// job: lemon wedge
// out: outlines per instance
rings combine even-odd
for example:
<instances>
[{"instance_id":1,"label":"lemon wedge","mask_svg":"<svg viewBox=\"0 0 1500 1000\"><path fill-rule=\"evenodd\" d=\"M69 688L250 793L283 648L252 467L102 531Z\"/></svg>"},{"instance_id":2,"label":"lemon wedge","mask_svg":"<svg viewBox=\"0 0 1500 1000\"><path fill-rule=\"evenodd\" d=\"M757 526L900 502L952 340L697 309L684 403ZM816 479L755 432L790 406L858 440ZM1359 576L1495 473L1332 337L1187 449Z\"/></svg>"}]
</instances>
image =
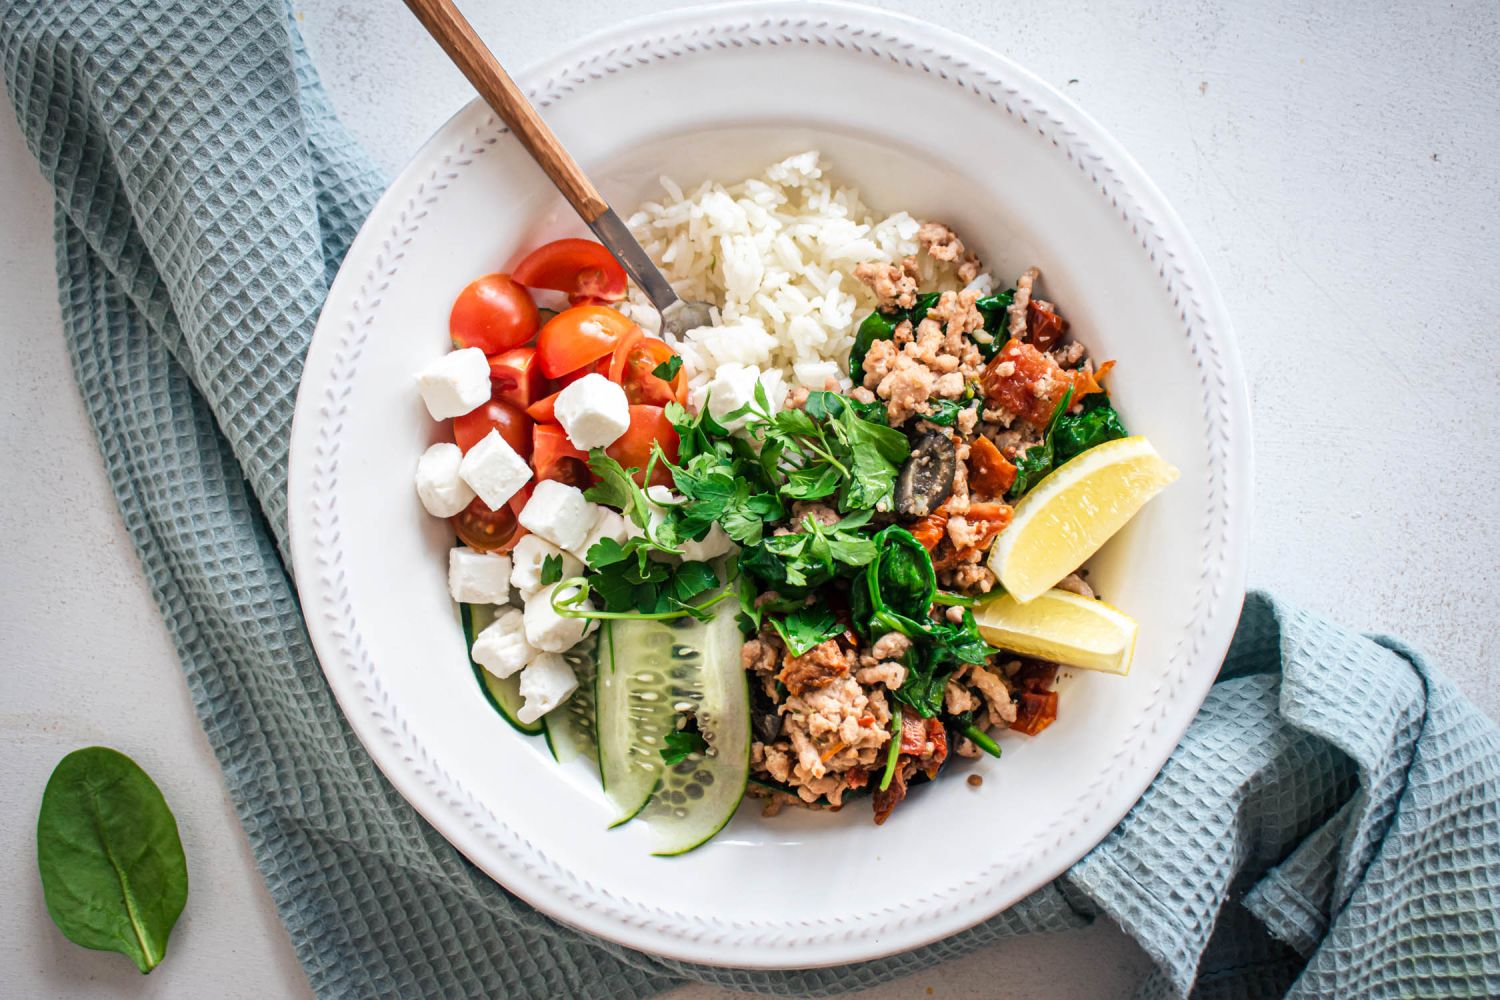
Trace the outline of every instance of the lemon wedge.
<instances>
[{"instance_id":1,"label":"lemon wedge","mask_svg":"<svg viewBox=\"0 0 1500 1000\"><path fill-rule=\"evenodd\" d=\"M1104 602L1052 588L1024 605L1008 593L973 609L980 634L993 646L1018 654L1076 667L1124 675L1129 671L1136 641L1137 624L1127 615Z\"/></svg>"},{"instance_id":2,"label":"lemon wedge","mask_svg":"<svg viewBox=\"0 0 1500 1000\"><path fill-rule=\"evenodd\" d=\"M1113 440L1087 450L1050 473L1017 503L1011 523L997 538L988 563L1007 593L1023 604L1039 597L1090 557L1155 495L1178 478L1180 472L1161 457L1144 437L1136 436Z\"/></svg>"}]
</instances>

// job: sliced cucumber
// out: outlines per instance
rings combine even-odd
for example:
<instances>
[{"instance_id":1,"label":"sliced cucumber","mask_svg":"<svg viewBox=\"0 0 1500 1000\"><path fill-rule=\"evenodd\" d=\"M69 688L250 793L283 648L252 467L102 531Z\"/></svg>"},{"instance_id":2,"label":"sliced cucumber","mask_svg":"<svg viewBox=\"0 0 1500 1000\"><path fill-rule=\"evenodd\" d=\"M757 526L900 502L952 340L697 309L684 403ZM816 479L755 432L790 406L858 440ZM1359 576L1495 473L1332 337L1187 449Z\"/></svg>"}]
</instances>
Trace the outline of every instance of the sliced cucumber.
<instances>
[{"instance_id":1,"label":"sliced cucumber","mask_svg":"<svg viewBox=\"0 0 1500 1000\"><path fill-rule=\"evenodd\" d=\"M566 702L544 717L547 743L556 761L563 764L582 757L598 767L598 757L594 705L597 633L562 655L573 670L578 681L578 688Z\"/></svg>"},{"instance_id":2,"label":"sliced cucumber","mask_svg":"<svg viewBox=\"0 0 1500 1000\"><path fill-rule=\"evenodd\" d=\"M545 722L523 723L518 719L516 713L524 702L519 693L519 673L503 679L495 677L471 659L471 666L487 699L500 715L515 729L528 735L535 735L543 731ZM467 649L471 649L477 634L490 624L496 616L495 606L460 604L461 614Z\"/></svg>"},{"instance_id":3,"label":"sliced cucumber","mask_svg":"<svg viewBox=\"0 0 1500 1000\"><path fill-rule=\"evenodd\" d=\"M614 623L600 643L597 707L601 768L607 793L621 811L619 823L642 814L654 831L657 855L684 854L709 839L728 822L742 798L748 778L750 737L748 688L740 657L742 638L733 613L725 611L706 624L687 618L669 622L629 620ZM660 753L666 736L688 712L695 717L710 751L666 768Z\"/></svg>"}]
</instances>

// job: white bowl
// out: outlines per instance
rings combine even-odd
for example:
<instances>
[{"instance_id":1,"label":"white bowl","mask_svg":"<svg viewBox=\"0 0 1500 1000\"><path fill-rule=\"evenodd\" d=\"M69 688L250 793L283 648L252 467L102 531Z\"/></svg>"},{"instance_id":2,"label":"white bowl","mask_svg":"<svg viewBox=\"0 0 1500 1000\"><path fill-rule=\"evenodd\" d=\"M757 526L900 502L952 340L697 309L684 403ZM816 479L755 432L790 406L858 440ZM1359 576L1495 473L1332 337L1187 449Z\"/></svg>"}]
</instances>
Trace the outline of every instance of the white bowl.
<instances>
[{"instance_id":1,"label":"white bowl","mask_svg":"<svg viewBox=\"0 0 1500 1000\"><path fill-rule=\"evenodd\" d=\"M980 761L981 789L953 776L916 790L883 827L873 826L866 802L836 814L792 810L767 820L749 803L710 845L679 859L653 859L640 829L606 830L610 809L584 766L557 767L540 740L522 738L493 713L477 689L445 581L448 526L424 515L411 485L415 458L441 431L425 416L411 374L447 348L446 317L455 293L474 276L506 266L542 240L582 229L541 173L483 105L470 104L437 132L385 194L346 257L315 333L298 402L291 455L290 511L294 567L310 632L330 684L357 735L395 787L461 852L510 890L559 920L628 946L683 960L744 967L805 967L856 961L907 950L977 924L1054 877L1103 838L1150 782L1197 711L1231 636L1243 595L1251 465L1246 401L1225 309L1197 251L1158 191L1111 138L1055 91L997 54L928 24L856 7L814 3L716 6L630 24L584 42L520 79L620 213L657 192L655 178L739 180L784 155L817 147L874 208L951 222L1000 277L1039 264L1048 292L1097 359L1119 359L1110 387L1127 424L1179 467L1183 474L1092 562L1094 584L1142 626L1132 676L1065 676L1058 722L1037 738L1003 735L1004 759Z\"/></svg>"}]
</instances>

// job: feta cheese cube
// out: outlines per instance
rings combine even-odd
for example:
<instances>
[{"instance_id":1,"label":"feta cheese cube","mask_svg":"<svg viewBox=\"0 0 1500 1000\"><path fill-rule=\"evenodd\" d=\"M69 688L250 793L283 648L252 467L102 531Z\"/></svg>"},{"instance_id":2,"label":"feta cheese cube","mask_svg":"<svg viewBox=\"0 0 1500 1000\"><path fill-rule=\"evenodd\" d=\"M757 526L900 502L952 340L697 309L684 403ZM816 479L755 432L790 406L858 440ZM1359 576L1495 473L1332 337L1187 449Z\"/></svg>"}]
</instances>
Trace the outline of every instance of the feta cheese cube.
<instances>
[{"instance_id":1,"label":"feta cheese cube","mask_svg":"<svg viewBox=\"0 0 1500 1000\"><path fill-rule=\"evenodd\" d=\"M626 542L630 535L628 523L622 515L611 508L601 505L593 505L595 509L594 518L591 528L583 543L576 549L576 554L586 562L588 552L596 543L605 538L609 538L622 545Z\"/></svg>"},{"instance_id":2,"label":"feta cheese cube","mask_svg":"<svg viewBox=\"0 0 1500 1000\"><path fill-rule=\"evenodd\" d=\"M449 584L450 594L456 602L474 604L502 604L508 600L509 588L508 581L512 571L511 560L507 556L481 552L462 546L449 550Z\"/></svg>"},{"instance_id":3,"label":"feta cheese cube","mask_svg":"<svg viewBox=\"0 0 1500 1000\"><path fill-rule=\"evenodd\" d=\"M460 478L459 471L463 455L457 445L450 443L437 443L427 449L418 460L415 477L416 490L424 507L433 516L445 518L458 514L475 498L475 492Z\"/></svg>"},{"instance_id":4,"label":"feta cheese cube","mask_svg":"<svg viewBox=\"0 0 1500 1000\"><path fill-rule=\"evenodd\" d=\"M572 551L582 544L592 526L593 518L589 503L577 488L551 480L544 480L537 483L531 497L519 514L519 523L529 531L540 536L561 548Z\"/></svg>"},{"instance_id":5,"label":"feta cheese cube","mask_svg":"<svg viewBox=\"0 0 1500 1000\"><path fill-rule=\"evenodd\" d=\"M518 541L511 552L512 564L510 582L527 600L542 587L540 577L545 559L551 555L562 559L562 575L564 579L581 575L583 571L583 563L577 558L535 534L527 534Z\"/></svg>"},{"instance_id":6,"label":"feta cheese cube","mask_svg":"<svg viewBox=\"0 0 1500 1000\"><path fill-rule=\"evenodd\" d=\"M840 380L843 373L839 364L832 361L797 361L792 365L796 381L801 385L811 390L824 390L829 379Z\"/></svg>"},{"instance_id":7,"label":"feta cheese cube","mask_svg":"<svg viewBox=\"0 0 1500 1000\"><path fill-rule=\"evenodd\" d=\"M672 506L683 502L683 497L676 494L668 487L664 485L654 485L649 487L644 491L648 499L655 504L663 506Z\"/></svg>"},{"instance_id":8,"label":"feta cheese cube","mask_svg":"<svg viewBox=\"0 0 1500 1000\"><path fill-rule=\"evenodd\" d=\"M684 561L705 561L728 553L736 549L736 544L723 530L716 522L703 539L698 541L684 541L678 544Z\"/></svg>"},{"instance_id":9,"label":"feta cheese cube","mask_svg":"<svg viewBox=\"0 0 1500 1000\"><path fill-rule=\"evenodd\" d=\"M502 679L509 677L521 670L540 654L526 641L523 611L509 608L476 636L471 652L472 659L491 674Z\"/></svg>"},{"instance_id":10,"label":"feta cheese cube","mask_svg":"<svg viewBox=\"0 0 1500 1000\"><path fill-rule=\"evenodd\" d=\"M564 703L577 689L578 682L571 668L560 655L543 651L521 673L519 692L525 701L516 714L519 721L530 724Z\"/></svg>"},{"instance_id":11,"label":"feta cheese cube","mask_svg":"<svg viewBox=\"0 0 1500 1000\"><path fill-rule=\"evenodd\" d=\"M566 651L579 642L586 633L590 619L569 617L557 614L552 605L553 598L560 584L550 584L539 589L528 599L524 613L524 625L527 642L540 651L557 653ZM595 610L593 603L585 600L579 610Z\"/></svg>"},{"instance_id":12,"label":"feta cheese cube","mask_svg":"<svg viewBox=\"0 0 1500 1000\"><path fill-rule=\"evenodd\" d=\"M573 445L581 450L609 447L629 428L630 418L629 403L622 387L600 374L592 373L571 383L560 392L555 402L555 415Z\"/></svg>"},{"instance_id":13,"label":"feta cheese cube","mask_svg":"<svg viewBox=\"0 0 1500 1000\"><path fill-rule=\"evenodd\" d=\"M466 414L489 400L491 391L489 363L483 351L476 347L452 351L420 371L416 377L421 395L433 420L441 420Z\"/></svg>"},{"instance_id":14,"label":"feta cheese cube","mask_svg":"<svg viewBox=\"0 0 1500 1000\"><path fill-rule=\"evenodd\" d=\"M533 477L529 464L493 429L463 456L458 473L491 510L498 510Z\"/></svg>"},{"instance_id":15,"label":"feta cheese cube","mask_svg":"<svg viewBox=\"0 0 1500 1000\"><path fill-rule=\"evenodd\" d=\"M787 391L779 370L773 369L763 373L754 365L745 365L731 362L719 365L713 378L692 396L697 404L702 407L705 399L709 412L729 430L738 430L745 422L743 417L725 421L724 415L743 406L753 400L757 382L765 389L770 414L774 414L780 409Z\"/></svg>"}]
</instances>

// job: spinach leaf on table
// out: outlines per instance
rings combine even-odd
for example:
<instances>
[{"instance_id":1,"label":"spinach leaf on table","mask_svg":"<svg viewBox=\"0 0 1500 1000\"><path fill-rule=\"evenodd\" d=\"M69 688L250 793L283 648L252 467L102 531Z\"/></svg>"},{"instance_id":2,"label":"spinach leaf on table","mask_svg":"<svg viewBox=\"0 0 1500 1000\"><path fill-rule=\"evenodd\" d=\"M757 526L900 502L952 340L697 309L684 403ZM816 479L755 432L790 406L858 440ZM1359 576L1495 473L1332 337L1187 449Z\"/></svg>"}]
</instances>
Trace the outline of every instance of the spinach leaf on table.
<instances>
[{"instance_id":1,"label":"spinach leaf on table","mask_svg":"<svg viewBox=\"0 0 1500 1000\"><path fill-rule=\"evenodd\" d=\"M186 903L188 872L176 821L161 792L148 775L127 756L105 747L90 747L70 753L55 767L44 792L37 827L37 859L48 913L66 937L85 948L120 952L131 958L142 973L148 973L163 959L169 936Z\"/></svg>"}]
</instances>

